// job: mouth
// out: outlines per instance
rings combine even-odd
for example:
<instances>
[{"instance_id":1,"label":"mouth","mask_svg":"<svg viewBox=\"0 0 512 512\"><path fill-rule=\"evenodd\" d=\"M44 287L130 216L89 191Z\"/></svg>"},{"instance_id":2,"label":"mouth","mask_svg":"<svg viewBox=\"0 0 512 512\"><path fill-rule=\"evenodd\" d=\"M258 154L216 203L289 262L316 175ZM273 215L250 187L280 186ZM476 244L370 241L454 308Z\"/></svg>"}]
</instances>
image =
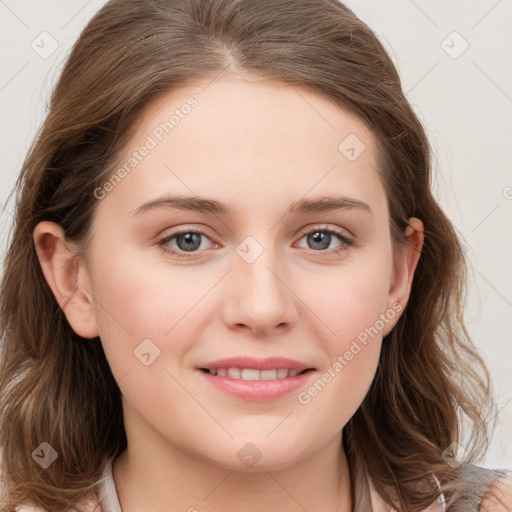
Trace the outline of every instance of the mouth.
<instances>
[{"instance_id":1,"label":"mouth","mask_svg":"<svg viewBox=\"0 0 512 512\"><path fill-rule=\"evenodd\" d=\"M210 375L248 381L269 381L289 378L309 372L314 371L314 368L308 368L301 370L294 368L278 368L261 370L253 368L242 368L234 367L222 368L200 368L198 369Z\"/></svg>"},{"instance_id":2,"label":"mouth","mask_svg":"<svg viewBox=\"0 0 512 512\"><path fill-rule=\"evenodd\" d=\"M316 372L316 368L292 359L279 357L269 357L262 359L246 356L232 358L228 358L207 363L195 368L198 372L212 388L240 399L262 401L278 398L288 394L302 386L306 385Z\"/></svg>"}]
</instances>

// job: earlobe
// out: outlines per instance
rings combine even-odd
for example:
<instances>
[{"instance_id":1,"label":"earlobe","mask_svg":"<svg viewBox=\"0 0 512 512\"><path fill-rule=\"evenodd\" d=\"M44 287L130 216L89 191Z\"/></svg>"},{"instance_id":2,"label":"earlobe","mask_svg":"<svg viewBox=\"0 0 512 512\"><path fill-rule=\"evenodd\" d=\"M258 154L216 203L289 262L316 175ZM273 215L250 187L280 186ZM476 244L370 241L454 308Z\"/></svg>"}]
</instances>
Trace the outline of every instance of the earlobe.
<instances>
[{"instance_id":1,"label":"earlobe","mask_svg":"<svg viewBox=\"0 0 512 512\"><path fill-rule=\"evenodd\" d=\"M94 302L90 288L90 280L84 264L76 255L74 246L66 239L63 229L55 222L43 221L38 224L34 230L33 235L36 250L41 267L46 280L72 328L79 335L85 338L93 338L98 336L98 331L94 308Z\"/></svg>"},{"instance_id":2,"label":"earlobe","mask_svg":"<svg viewBox=\"0 0 512 512\"><path fill-rule=\"evenodd\" d=\"M414 275L422 250L424 239L424 229L422 221L412 216L404 232L405 242L400 252L395 259L394 264L393 274L388 297L388 308L395 309L397 304L401 305L400 311L403 311L408 301L411 290ZM398 315L395 321L389 324L383 332L383 336L386 336L396 324L400 315Z\"/></svg>"}]
</instances>

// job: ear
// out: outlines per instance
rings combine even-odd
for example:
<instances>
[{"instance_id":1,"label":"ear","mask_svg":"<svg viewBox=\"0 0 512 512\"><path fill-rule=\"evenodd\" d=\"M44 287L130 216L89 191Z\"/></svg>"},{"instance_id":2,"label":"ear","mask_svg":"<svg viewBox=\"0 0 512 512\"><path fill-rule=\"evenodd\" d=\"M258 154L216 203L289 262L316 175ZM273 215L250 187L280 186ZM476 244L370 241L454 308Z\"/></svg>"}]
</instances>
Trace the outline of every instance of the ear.
<instances>
[{"instance_id":1,"label":"ear","mask_svg":"<svg viewBox=\"0 0 512 512\"><path fill-rule=\"evenodd\" d=\"M393 273L388 297L387 308L397 311L397 303L401 306L400 312L404 310L408 301L412 285L415 270L420 257L424 240L423 225L422 221L412 216L404 232L405 242L399 253L394 260ZM388 322L383 332L383 336L389 334L401 315L399 314L394 317L393 321Z\"/></svg>"},{"instance_id":2,"label":"ear","mask_svg":"<svg viewBox=\"0 0 512 512\"><path fill-rule=\"evenodd\" d=\"M33 236L37 254L44 275L57 301L73 330L80 336L87 338L93 338L99 335L98 331L94 308L94 301L90 287L90 279L84 261L76 255L76 247L66 239L63 229L56 222L42 221L34 229Z\"/></svg>"}]
</instances>

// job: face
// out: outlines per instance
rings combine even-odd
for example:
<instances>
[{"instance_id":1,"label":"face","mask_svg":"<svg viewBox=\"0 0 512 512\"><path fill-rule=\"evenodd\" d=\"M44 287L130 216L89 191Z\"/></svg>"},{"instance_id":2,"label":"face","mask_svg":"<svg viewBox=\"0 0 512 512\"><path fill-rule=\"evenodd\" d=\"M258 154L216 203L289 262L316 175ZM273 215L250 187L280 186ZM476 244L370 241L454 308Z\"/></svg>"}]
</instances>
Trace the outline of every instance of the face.
<instances>
[{"instance_id":1,"label":"face","mask_svg":"<svg viewBox=\"0 0 512 512\"><path fill-rule=\"evenodd\" d=\"M376 140L362 122L325 98L303 89L232 76L188 86L160 98L140 118L135 135L118 160L117 174L96 191L98 202L93 221L91 242L80 265L80 281L85 298L79 322L72 308L66 310L71 325L91 336L99 334L111 369L121 389L128 435L138 436L138 447L163 452L174 447L223 467L250 470L246 455L260 457L257 468L281 468L311 455L335 438L360 405L374 377L384 336L393 328L406 301L410 283L411 259L393 259L386 198L376 162ZM191 197L194 201L178 203L175 198Z\"/></svg>"}]
</instances>

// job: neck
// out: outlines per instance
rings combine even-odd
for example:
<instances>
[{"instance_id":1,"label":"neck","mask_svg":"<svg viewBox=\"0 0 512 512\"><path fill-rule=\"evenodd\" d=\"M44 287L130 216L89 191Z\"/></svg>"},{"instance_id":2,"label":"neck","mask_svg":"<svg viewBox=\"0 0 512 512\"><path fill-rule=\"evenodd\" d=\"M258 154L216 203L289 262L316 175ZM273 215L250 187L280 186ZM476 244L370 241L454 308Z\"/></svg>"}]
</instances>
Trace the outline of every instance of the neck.
<instances>
[{"instance_id":1,"label":"neck","mask_svg":"<svg viewBox=\"0 0 512 512\"><path fill-rule=\"evenodd\" d=\"M119 501L123 512L134 512L142 510L162 511L218 512L232 509L235 503L237 512L254 512L264 510L323 512L335 510L339 512L352 512L352 503L349 468L341 444L341 433L330 439L320 451L283 469L240 472L216 466L211 462L187 453L164 440L149 427L134 424L125 426L128 440L128 447L116 460L113 467L113 476Z\"/></svg>"}]
</instances>

